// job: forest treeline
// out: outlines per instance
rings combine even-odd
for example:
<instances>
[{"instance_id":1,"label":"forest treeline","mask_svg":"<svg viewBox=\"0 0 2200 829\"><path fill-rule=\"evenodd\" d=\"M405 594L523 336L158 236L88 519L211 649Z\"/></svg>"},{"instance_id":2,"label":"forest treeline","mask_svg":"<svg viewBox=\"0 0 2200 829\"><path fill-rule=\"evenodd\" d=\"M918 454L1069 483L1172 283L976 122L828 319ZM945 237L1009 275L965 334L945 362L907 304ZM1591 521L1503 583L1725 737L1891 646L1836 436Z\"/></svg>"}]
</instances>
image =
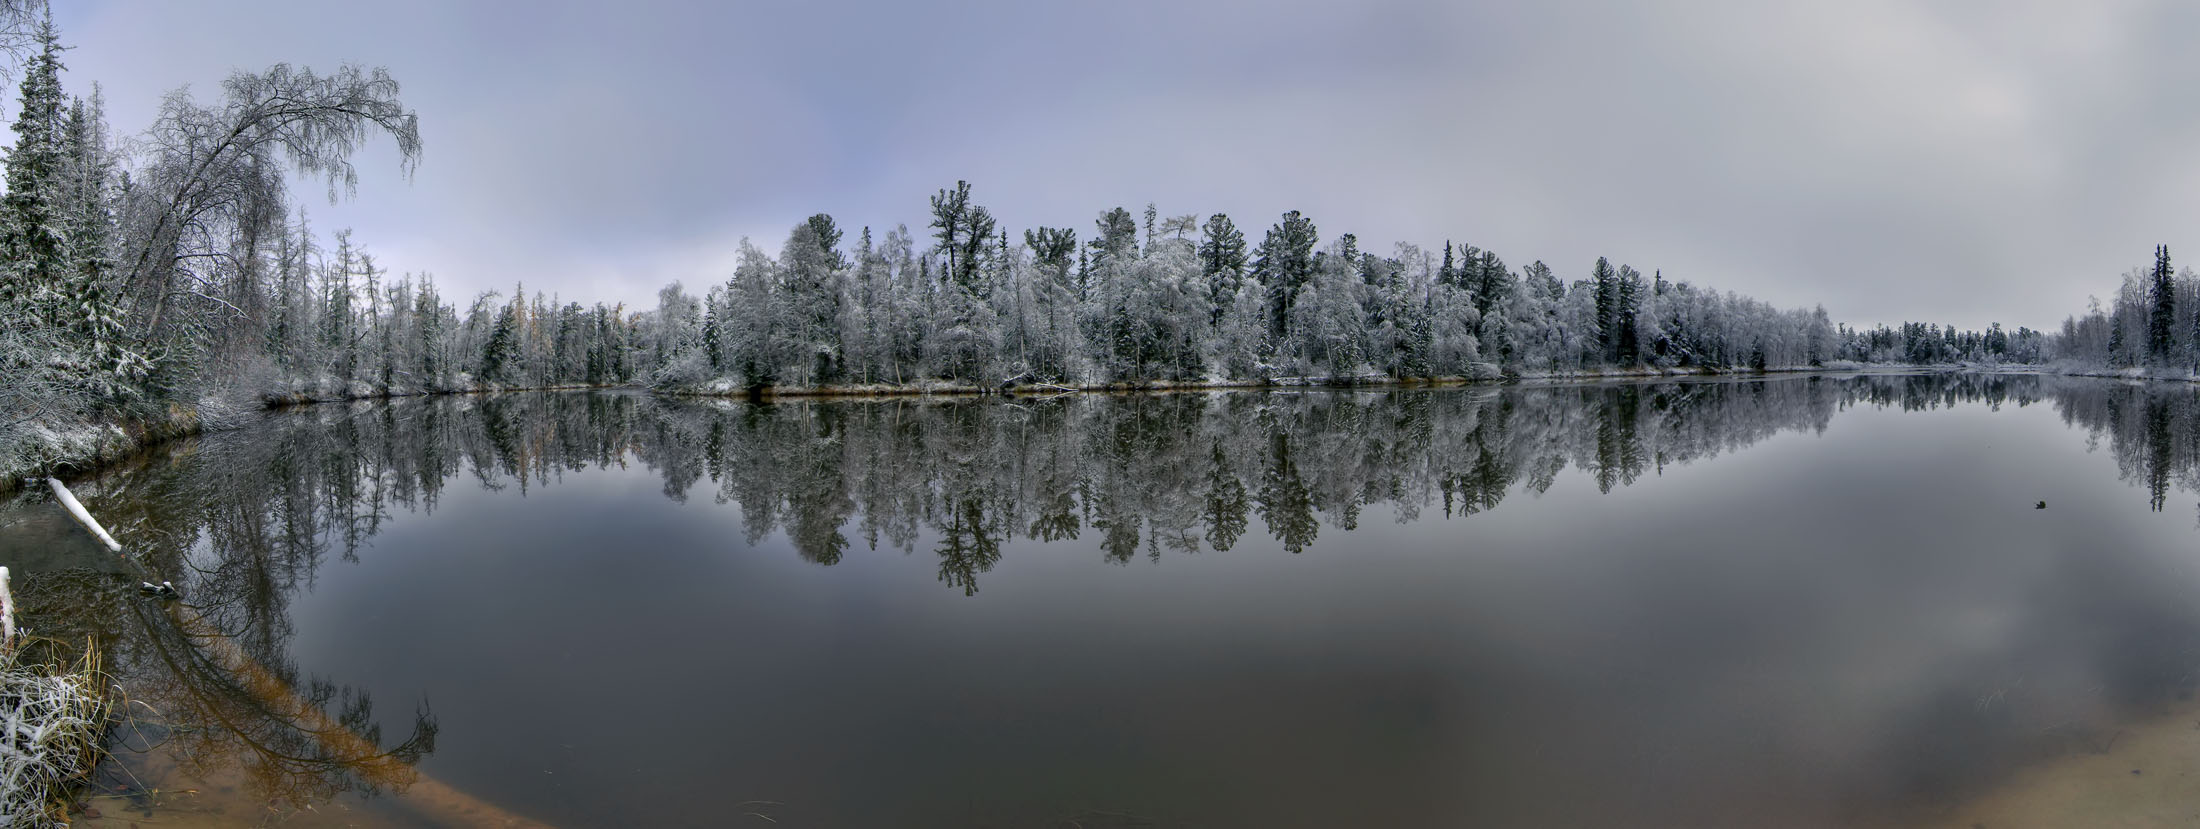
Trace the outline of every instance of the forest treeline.
<instances>
[{"instance_id":1,"label":"forest treeline","mask_svg":"<svg viewBox=\"0 0 2200 829\"><path fill-rule=\"evenodd\" d=\"M868 226L848 245L836 219L819 213L793 228L776 258L744 241L734 273L693 296L678 284L664 289L647 321L649 383L677 389L891 384L933 381L1119 384L1271 381L1281 378L1410 379L1677 368L1756 369L1820 366L1830 361L1875 362L2037 361L2046 352L2045 336L2031 330L1968 332L1921 324L1861 331L1834 324L1822 308L1786 309L1599 259L1571 282L1541 260L1513 269L1494 251L1446 241L1440 253L1402 242L1385 255L1363 250L1351 232L1324 242L1310 216L1287 211L1253 242L1228 214L1163 216L1150 204L1141 218L1120 207L1103 211L1084 240L1074 228L1034 227L1016 241L961 182L932 196L928 237L898 226L875 239Z\"/></svg>"},{"instance_id":2,"label":"forest treeline","mask_svg":"<svg viewBox=\"0 0 2200 829\"><path fill-rule=\"evenodd\" d=\"M43 2L0 1L0 51L23 55L14 142L4 162L5 195L0 195L0 405L0 469L11 473L130 444L116 424L151 422L184 428L227 403L279 388L285 377L387 370L383 365L349 363L355 355L396 353L368 339L383 334L366 321L390 316L397 296L420 308L437 303L381 289L370 259L340 236L334 261L316 257L308 235L288 233L290 174L324 180L332 198L356 186L353 152L373 135L392 138L407 175L421 152L416 116L398 102L398 84L383 70L346 66L326 75L286 65L229 76L214 104L200 103L181 89L165 97L154 123L130 141L114 140L95 84L85 96L68 96L61 85L62 47Z\"/></svg>"},{"instance_id":3,"label":"forest treeline","mask_svg":"<svg viewBox=\"0 0 2200 829\"><path fill-rule=\"evenodd\" d=\"M2189 268L2174 269L2168 246L2157 246L2152 267L2134 267L2126 273L2119 288L2105 308L2096 297L2084 313L2066 318L2056 339L2056 356L2077 368L2189 377L2200 374L2200 277Z\"/></svg>"},{"instance_id":4,"label":"forest treeline","mask_svg":"<svg viewBox=\"0 0 2200 829\"><path fill-rule=\"evenodd\" d=\"M449 299L429 274L392 275L350 232L319 233L291 198L293 174L326 182L331 199L357 186L352 154L368 139L391 138L408 177L422 152L418 124L387 71L346 66L326 75L286 65L232 75L211 104L175 91L137 139L116 140L105 120L97 86L77 97L62 88L62 48L50 21L28 20L35 3L0 3L24 33L19 105L0 204L0 425L0 469L35 469L84 451L120 422L221 418L240 409L277 401L569 385L644 385L667 390L731 392L758 388L1244 383L1322 378L1354 381L1689 369L1777 369L1841 363L2041 363L2064 355L2093 365L2200 363L2200 307L2189 272L2163 289L2125 290L2112 307L2069 322L2056 337L2027 328L1968 331L1920 322L1861 330L1832 322L1822 308L1787 309L1602 259L1562 271L1537 260L1519 268L1472 243L1366 251L1353 233L1324 236L1310 215L1286 211L1264 229L1227 216L1105 209L1089 229L1040 226L1012 233L963 181L933 194L922 233L900 224L877 235L819 214L795 224L775 255L743 240L733 272L663 287L651 309L510 290Z\"/></svg>"}]
</instances>

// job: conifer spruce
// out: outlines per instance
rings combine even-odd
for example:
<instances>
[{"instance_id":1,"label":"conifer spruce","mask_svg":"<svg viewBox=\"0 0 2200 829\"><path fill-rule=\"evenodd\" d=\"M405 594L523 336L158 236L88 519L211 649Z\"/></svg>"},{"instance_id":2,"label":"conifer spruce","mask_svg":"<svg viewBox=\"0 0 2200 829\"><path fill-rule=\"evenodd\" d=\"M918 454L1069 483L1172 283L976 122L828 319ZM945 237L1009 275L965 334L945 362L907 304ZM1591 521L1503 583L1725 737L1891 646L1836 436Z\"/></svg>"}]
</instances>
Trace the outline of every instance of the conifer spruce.
<instances>
[{"instance_id":1,"label":"conifer spruce","mask_svg":"<svg viewBox=\"0 0 2200 829\"><path fill-rule=\"evenodd\" d=\"M22 109L12 128L18 139L5 161L6 195L0 198L0 258L5 260L5 276L0 282L0 303L30 309L41 324L62 325L67 317L62 311L69 273L59 200L62 168L65 157L63 142L63 100L58 76L60 47L49 15L39 25L35 36L40 49L26 64L19 94Z\"/></svg>"}]
</instances>

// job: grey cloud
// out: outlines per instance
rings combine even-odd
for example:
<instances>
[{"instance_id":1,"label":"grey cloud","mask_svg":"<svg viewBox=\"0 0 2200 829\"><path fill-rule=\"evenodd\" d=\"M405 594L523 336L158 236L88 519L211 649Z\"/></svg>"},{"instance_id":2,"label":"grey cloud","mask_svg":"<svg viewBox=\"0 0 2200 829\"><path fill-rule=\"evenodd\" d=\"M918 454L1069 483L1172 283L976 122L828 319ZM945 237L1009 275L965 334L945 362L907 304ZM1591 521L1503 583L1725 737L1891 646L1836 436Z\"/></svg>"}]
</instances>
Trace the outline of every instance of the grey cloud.
<instances>
[{"instance_id":1,"label":"grey cloud","mask_svg":"<svg viewBox=\"0 0 2200 829\"><path fill-rule=\"evenodd\" d=\"M1086 233L1099 209L1156 202L1165 213L1225 211L1257 229L1288 208L1307 212L1327 236L1356 231L1374 251L1400 240L1436 247L1449 237L1494 249L1516 265L1540 259L1577 278L1598 255L1792 306L1823 302L1838 320L2052 326L2161 243L2200 253L2188 229L2200 164L2200 103L2181 93L2200 80L2180 41L2196 14L2173 4L1966 3L1356 4L1275 3L651 4L308 4L239 0L211 5L86 3L60 8L73 90L104 83L119 132L143 127L164 90L187 82L208 96L227 72L283 60L317 67L348 61L390 66L421 113L428 154L415 183L400 183L386 146L368 152L359 199L333 208L302 192L320 227L349 226L394 269L434 271L454 293L512 285L646 304L665 278L709 283L743 234L773 250L794 221L823 210L852 225L922 224L925 195L964 178L1010 228L1065 224Z\"/></svg>"}]
</instances>

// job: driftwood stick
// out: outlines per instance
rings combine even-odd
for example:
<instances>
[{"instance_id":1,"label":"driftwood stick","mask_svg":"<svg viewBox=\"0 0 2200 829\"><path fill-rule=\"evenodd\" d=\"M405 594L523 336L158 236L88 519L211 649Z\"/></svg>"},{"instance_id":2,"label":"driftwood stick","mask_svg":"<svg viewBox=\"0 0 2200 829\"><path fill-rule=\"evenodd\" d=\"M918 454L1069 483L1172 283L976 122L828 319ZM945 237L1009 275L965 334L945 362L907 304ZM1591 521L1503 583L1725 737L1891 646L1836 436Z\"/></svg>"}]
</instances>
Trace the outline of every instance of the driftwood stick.
<instances>
[{"instance_id":1,"label":"driftwood stick","mask_svg":"<svg viewBox=\"0 0 2200 829\"><path fill-rule=\"evenodd\" d=\"M0 565L0 647L11 651L15 644L16 633L15 606L9 581L9 569Z\"/></svg>"},{"instance_id":2,"label":"driftwood stick","mask_svg":"<svg viewBox=\"0 0 2200 829\"><path fill-rule=\"evenodd\" d=\"M113 552L121 553L123 548L87 511L64 484L56 478L48 477L47 480L58 499L74 518Z\"/></svg>"}]
</instances>

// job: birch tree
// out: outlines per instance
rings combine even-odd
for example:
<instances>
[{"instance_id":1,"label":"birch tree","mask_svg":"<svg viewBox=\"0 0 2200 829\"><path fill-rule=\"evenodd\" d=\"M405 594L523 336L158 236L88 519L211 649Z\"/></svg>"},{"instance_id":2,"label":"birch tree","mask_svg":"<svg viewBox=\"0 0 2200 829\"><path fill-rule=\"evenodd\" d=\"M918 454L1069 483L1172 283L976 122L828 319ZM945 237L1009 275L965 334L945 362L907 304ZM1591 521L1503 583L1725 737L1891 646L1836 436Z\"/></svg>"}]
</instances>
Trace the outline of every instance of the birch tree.
<instances>
[{"instance_id":1,"label":"birch tree","mask_svg":"<svg viewBox=\"0 0 2200 829\"><path fill-rule=\"evenodd\" d=\"M261 73L235 73L224 83L221 103L210 107L195 102L184 89L169 93L145 141L148 157L124 206L123 284L140 307L139 336L151 341L190 340L206 333L204 318L189 315L180 322L174 312L180 304L201 312L236 312L235 304L223 301L218 268L227 235L244 225L264 225L283 213L286 164L300 174L324 179L331 200L355 190L359 176L350 159L368 137L385 132L395 141L402 175L411 176L422 148L416 115L398 101L399 85L385 70L346 66L326 75L280 63Z\"/></svg>"}]
</instances>

